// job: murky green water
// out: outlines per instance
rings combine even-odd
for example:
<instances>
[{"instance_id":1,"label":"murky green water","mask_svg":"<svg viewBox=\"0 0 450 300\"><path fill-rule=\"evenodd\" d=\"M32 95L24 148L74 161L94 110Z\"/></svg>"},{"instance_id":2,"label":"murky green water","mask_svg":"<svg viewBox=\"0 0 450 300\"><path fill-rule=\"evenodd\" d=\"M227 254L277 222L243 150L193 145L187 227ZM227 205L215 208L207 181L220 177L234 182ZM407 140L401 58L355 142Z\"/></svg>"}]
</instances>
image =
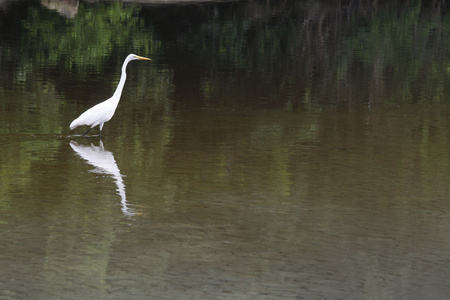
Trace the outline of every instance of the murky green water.
<instances>
[{"instance_id":1,"label":"murky green water","mask_svg":"<svg viewBox=\"0 0 450 300\"><path fill-rule=\"evenodd\" d=\"M448 13L439 7L382 5L370 14L367 6L354 11L320 2L250 2L171 5L79 4L63 15L42 5L7 1L0 9L0 299L445 299L450 297L450 124L447 41ZM111 95L118 82L121 63L129 51L152 58L151 62L131 62L128 67L128 80L115 116L103 129L103 138L78 136L87 129L68 130L69 123L83 111Z\"/></svg>"}]
</instances>

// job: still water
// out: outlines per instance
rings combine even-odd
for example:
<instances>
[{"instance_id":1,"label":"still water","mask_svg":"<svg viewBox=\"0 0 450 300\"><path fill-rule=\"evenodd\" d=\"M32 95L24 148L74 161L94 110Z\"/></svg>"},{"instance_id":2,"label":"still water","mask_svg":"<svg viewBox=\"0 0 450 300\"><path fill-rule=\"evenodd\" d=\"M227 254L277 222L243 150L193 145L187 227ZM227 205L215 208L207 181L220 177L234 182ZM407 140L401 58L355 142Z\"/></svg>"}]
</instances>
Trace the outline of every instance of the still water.
<instances>
[{"instance_id":1,"label":"still water","mask_svg":"<svg viewBox=\"0 0 450 300\"><path fill-rule=\"evenodd\" d=\"M3 1L0 8L0 299L445 299L450 298L450 151L449 54L450 15L444 5L404 4L355 5L352 1L336 6L318 1L206 2L177 5L67 2L68 6L58 6L51 2ZM152 58L152 62L131 62L128 67L128 79L115 117L104 126L101 141L96 127L87 138L80 136L87 128L68 129L70 122L86 109L111 96L117 84L123 60L129 52Z\"/></svg>"}]
</instances>

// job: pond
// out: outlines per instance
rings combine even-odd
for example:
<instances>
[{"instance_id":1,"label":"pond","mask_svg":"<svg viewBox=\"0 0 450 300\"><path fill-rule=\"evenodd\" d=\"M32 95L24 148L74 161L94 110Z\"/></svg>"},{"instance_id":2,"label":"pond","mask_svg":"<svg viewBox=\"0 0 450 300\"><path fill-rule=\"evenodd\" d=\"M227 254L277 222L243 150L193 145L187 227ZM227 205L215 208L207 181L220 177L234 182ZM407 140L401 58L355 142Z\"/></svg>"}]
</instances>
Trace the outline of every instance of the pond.
<instances>
[{"instance_id":1,"label":"pond","mask_svg":"<svg viewBox=\"0 0 450 300\"><path fill-rule=\"evenodd\" d=\"M443 2L365 3L358 1L254 1L158 3L145 2L3 1L0 7L0 299L445 299L450 298L450 116L449 106L450 16ZM104 125L101 138L97 126L85 137L86 126L70 130L69 124L85 110L113 95L119 81L122 64L129 52L148 57L152 61L131 61L127 68L127 80L114 117Z\"/></svg>"}]
</instances>

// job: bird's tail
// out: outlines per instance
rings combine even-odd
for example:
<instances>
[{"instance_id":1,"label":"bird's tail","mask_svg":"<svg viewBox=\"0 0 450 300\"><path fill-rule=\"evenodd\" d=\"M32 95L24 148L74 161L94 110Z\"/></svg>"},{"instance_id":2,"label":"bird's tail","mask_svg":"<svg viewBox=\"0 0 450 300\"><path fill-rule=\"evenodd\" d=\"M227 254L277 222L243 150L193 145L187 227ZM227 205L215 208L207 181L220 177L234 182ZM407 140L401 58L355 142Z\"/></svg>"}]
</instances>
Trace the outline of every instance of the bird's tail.
<instances>
[{"instance_id":1,"label":"bird's tail","mask_svg":"<svg viewBox=\"0 0 450 300\"><path fill-rule=\"evenodd\" d=\"M77 122L78 118L73 121L72 122L70 125L70 129L72 130L79 126L79 124Z\"/></svg>"}]
</instances>

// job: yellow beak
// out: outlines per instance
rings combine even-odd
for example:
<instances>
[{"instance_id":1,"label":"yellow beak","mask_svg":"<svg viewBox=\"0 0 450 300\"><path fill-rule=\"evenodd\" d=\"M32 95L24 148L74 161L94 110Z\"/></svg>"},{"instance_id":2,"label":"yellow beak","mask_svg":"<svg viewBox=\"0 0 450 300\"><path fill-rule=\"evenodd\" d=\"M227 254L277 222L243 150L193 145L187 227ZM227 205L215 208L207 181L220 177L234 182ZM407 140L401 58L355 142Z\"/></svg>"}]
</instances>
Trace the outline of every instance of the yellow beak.
<instances>
[{"instance_id":1,"label":"yellow beak","mask_svg":"<svg viewBox=\"0 0 450 300\"><path fill-rule=\"evenodd\" d=\"M150 60L152 59L144 57L136 55L134 57L137 59L146 60Z\"/></svg>"}]
</instances>

